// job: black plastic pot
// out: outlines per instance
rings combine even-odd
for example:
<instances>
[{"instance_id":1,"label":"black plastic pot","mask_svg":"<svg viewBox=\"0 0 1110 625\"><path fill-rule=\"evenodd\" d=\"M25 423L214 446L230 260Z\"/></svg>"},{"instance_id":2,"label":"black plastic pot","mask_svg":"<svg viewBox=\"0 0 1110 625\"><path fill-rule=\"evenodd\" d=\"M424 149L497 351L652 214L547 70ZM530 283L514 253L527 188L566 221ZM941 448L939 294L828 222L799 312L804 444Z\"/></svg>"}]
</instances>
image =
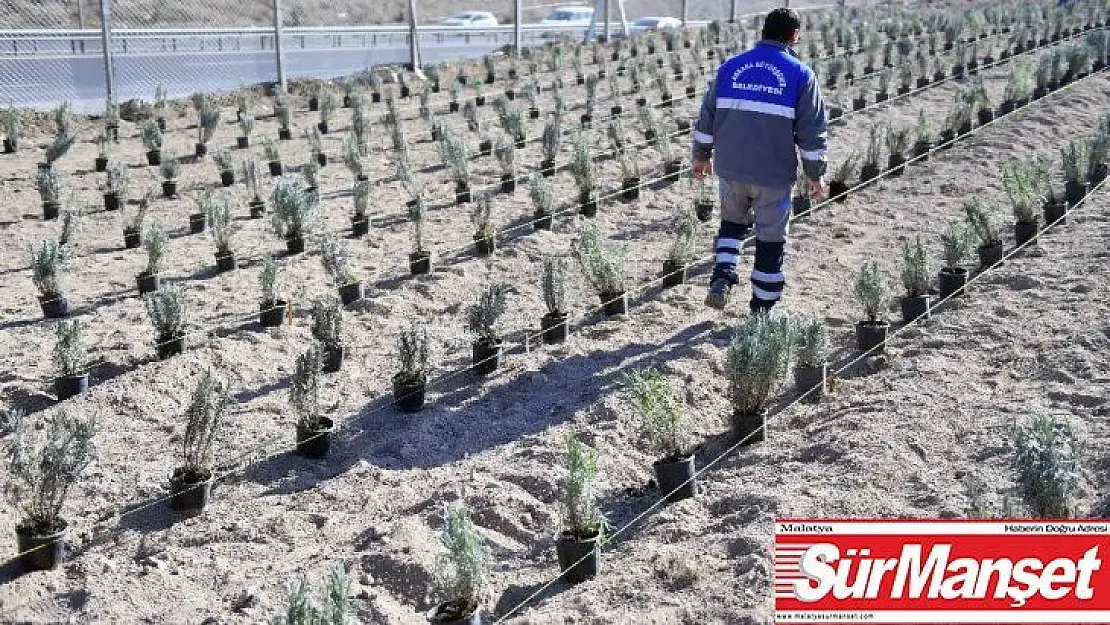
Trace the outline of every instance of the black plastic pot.
<instances>
[{"instance_id":1,"label":"black plastic pot","mask_svg":"<svg viewBox=\"0 0 1110 625\"><path fill-rule=\"evenodd\" d=\"M680 285L686 281L687 275L687 267L667 258L663 263L662 278L662 287L668 288Z\"/></svg>"},{"instance_id":2,"label":"black plastic pot","mask_svg":"<svg viewBox=\"0 0 1110 625\"><path fill-rule=\"evenodd\" d=\"M1014 232L1016 245L1020 246L1028 242L1034 238L1039 230L1039 221L1026 222L1019 221L1014 224Z\"/></svg>"},{"instance_id":3,"label":"black plastic pot","mask_svg":"<svg viewBox=\"0 0 1110 625\"><path fill-rule=\"evenodd\" d=\"M321 371L327 373L333 373L340 370L345 354L345 348L341 345L324 345L321 351Z\"/></svg>"},{"instance_id":4,"label":"black plastic pot","mask_svg":"<svg viewBox=\"0 0 1110 625\"><path fill-rule=\"evenodd\" d=\"M949 128L945 128L940 132L939 139L939 143L942 149L950 149L956 136L956 132Z\"/></svg>"},{"instance_id":5,"label":"black plastic pot","mask_svg":"<svg viewBox=\"0 0 1110 625\"><path fill-rule=\"evenodd\" d=\"M456 183L456 203L459 204L470 203L472 200L472 194L468 185L460 182L461 183Z\"/></svg>"},{"instance_id":6,"label":"black plastic pot","mask_svg":"<svg viewBox=\"0 0 1110 625\"><path fill-rule=\"evenodd\" d=\"M146 152L147 161L150 166L159 166L161 162L161 150L151 150Z\"/></svg>"},{"instance_id":7,"label":"black plastic pot","mask_svg":"<svg viewBox=\"0 0 1110 625\"><path fill-rule=\"evenodd\" d=\"M108 158L99 156L94 159L94 170L98 173L102 173L106 171L108 162Z\"/></svg>"},{"instance_id":8,"label":"black plastic pot","mask_svg":"<svg viewBox=\"0 0 1110 625\"><path fill-rule=\"evenodd\" d=\"M557 344L565 342L569 337L569 332L568 315L564 313L547 313L542 317L541 322L542 339L545 344Z\"/></svg>"},{"instance_id":9,"label":"black plastic pot","mask_svg":"<svg viewBox=\"0 0 1110 625\"><path fill-rule=\"evenodd\" d=\"M749 445L766 440L766 409L758 413L750 415L734 412L731 417L732 435L743 445Z\"/></svg>"},{"instance_id":10,"label":"black plastic pot","mask_svg":"<svg viewBox=\"0 0 1110 625\"><path fill-rule=\"evenodd\" d=\"M929 86L931 80L927 77L919 77L916 82L916 86L919 90Z\"/></svg>"},{"instance_id":11,"label":"black plastic pot","mask_svg":"<svg viewBox=\"0 0 1110 625\"><path fill-rule=\"evenodd\" d=\"M626 204L636 200L640 197L640 177L632 177L624 180L622 184L622 189L621 198Z\"/></svg>"},{"instance_id":12,"label":"black plastic pot","mask_svg":"<svg viewBox=\"0 0 1110 625\"><path fill-rule=\"evenodd\" d=\"M900 305L902 318L904 324L910 323L919 318L923 318L928 319L931 315L931 295L926 294L915 296L903 296L900 301Z\"/></svg>"},{"instance_id":13,"label":"black plastic pot","mask_svg":"<svg viewBox=\"0 0 1110 625\"><path fill-rule=\"evenodd\" d=\"M304 237L300 235L288 235L285 240L288 254L298 254L303 253L305 245Z\"/></svg>"},{"instance_id":14,"label":"black plastic pot","mask_svg":"<svg viewBox=\"0 0 1110 625\"><path fill-rule=\"evenodd\" d=\"M12 139L8 138L3 138L3 154L11 154L16 152L16 143Z\"/></svg>"},{"instance_id":15,"label":"black plastic pot","mask_svg":"<svg viewBox=\"0 0 1110 625\"><path fill-rule=\"evenodd\" d=\"M931 142L924 140L919 140L914 143L913 150L913 157L919 161L917 162L924 162L928 161L930 152L932 148Z\"/></svg>"},{"instance_id":16,"label":"black plastic pot","mask_svg":"<svg viewBox=\"0 0 1110 625\"><path fill-rule=\"evenodd\" d=\"M583 114L580 118L580 124L583 126L588 128L592 122L592 116L589 114Z\"/></svg>"},{"instance_id":17,"label":"black plastic pot","mask_svg":"<svg viewBox=\"0 0 1110 625\"><path fill-rule=\"evenodd\" d=\"M967 283L968 273L966 269L961 267L951 268L945 267L940 270L938 278L938 282L939 298L944 299L951 297L956 297L964 295L965 289Z\"/></svg>"},{"instance_id":18,"label":"black plastic pot","mask_svg":"<svg viewBox=\"0 0 1110 625\"><path fill-rule=\"evenodd\" d=\"M89 377L89 373L83 373L75 376L64 376L56 377L54 381L54 386L58 401L62 401L82 393L88 389Z\"/></svg>"},{"instance_id":19,"label":"black plastic pot","mask_svg":"<svg viewBox=\"0 0 1110 625\"><path fill-rule=\"evenodd\" d=\"M43 218L47 221L57 219L60 212L60 203L51 201L42 202L43 210Z\"/></svg>"},{"instance_id":20,"label":"black plastic pot","mask_svg":"<svg viewBox=\"0 0 1110 625\"><path fill-rule=\"evenodd\" d=\"M195 155L198 159L206 156L208 151L207 145L203 143L195 143Z\"/></svg>"},{"instance_id":21,"label":"black plastic pot","mask_svg":"<svg viewBox=\"0 0 1110 625\"><path fill-rule=\"evenodd\" d=\"M856 323L856 337L857 349L861 352L876 355L885 352L885 344L889 329L889 323L885 321L861 321Z\"/></svg>"},{"instance_id":22,"label":"black plastic pot","mask_svg":"<svg viewBox=\"0 0 1110 625\"><path fill-rule=\"evenodd\" d=\"M120 206L118 193L110 192L103 194L103 203L105 211L113 211L118 210Z\"/></svg>"},{"instance_id":23,"label":"black plastic pot","mask_svg":"<svg viewBox=\"0 0 1110 625\"><path fill-rule=\"evenodd\" d=\"M540 118L540 110L537 108L529 108L529 115L530 119L534 120Z\"/></svg>"},{"instance_id":24,"label":"black plastic pot","mask_svg":"<svg viewBox=\"0 0 1110 625\"><path fill-rule=\"evenodd\" d=\"M177 182L174 180L167 180L162 182L162 190L164 198L171 198L176 197L177 193Z\"/></svg>"},{"instance_id":25,"label":"black plastic pot","mask_svg":"<svg viewBox=\"0 0 1110 625\"><path fill-rule=\"evenodd\" d=\"M880 172L879 165L869 163L862 166L860 172L859 180L861 184L876 179Z\"/></svg>"},{"instance_id":26,"label":"black plastic pot","mask_svg":"<svg viewBox=\"0 0 1110 625\"><path fill-rule=\"evenodd\" d=\"M906 159L900 154L891 154L888 158L888 168L890 171L890 175L895 176L900 176L904 174L905 168L905 163Z\"/></svg>"},{"instance_id":27,"label":"black plastic pot","mask_svg":"<svg viewBox=\"0 0 1110 625\"><path fill-rule=\"evenodd\" d=\"M867 103L866 98L860 97L853 99L852 103L852 107L853 111L858 111L866 107Z\"/></svg>"},{"instance_id":28,"label":"black plastic pot","mask_svg":"<svg viewBox=\"0 0 1110 625\"><path fill-rule=\"evenodd\" d=\"M1004 249L1001 243L991 245L981 246L977 249L980 265L980 271L984 270L996 264L1002 260L1004 253Z\"/></svg>"},{"instance_id":29,"label":"black plastic pot","mask_svg":"<svg viewBox=\"0 0 1110 625\"><path fill-rule=\"evenodd\" d=\"M1110 168L1107 163L1097 163L1089 168L1088 179L1091 186L1097 185L1106 179Z\"/></svg>"},{"instance_id":30,"label":"black plastic pot","mask_svg":"<svg viewBox=\"0 0 1110 625\"><path fill-rule=\"evenodd\" d=\"M282 175L283 171L283 167L281 162L273 161L268 163L269 171L272 177L278 177Z\"/></svg>"},{"instance_id":31,"label":"black plastic pot","mask_svg":"<svg viewBox=\"0 0 1110 625\"><path fill-rule=\"evenodd\" d=\"M711 219L715 205L712 201L706 202L695 201L694 206L695 214L698 220L702 222L707 222Z\"/></svg>"},{"instance_id":32,"label":"black plastic pot","mask_svg":"<svg viewBox=\"0 0 1110 625\"><path fill-rule=\"evenodd\" d=\"M69 307L67 298L60 294L53 294L45 296L39 296L40 307L45 318L63 318L68 315Z\"/></svg>"},{"instance_id":33,"label":"black plastic pot","mask_svg":"<svg viewBox=\"0 0 1110 625\"><path fill-rule=\"evenodd\" d=\"M284 300L262 301L259 306L260 313L259 322L262 327L277 327L283 324L287 314L288 302Z\"/></svg>"},{"instance_id":34,"label":"black plastic pot","mask_svg":"<svg viewBox=\"0 0 1110 625\"><path fill-rule=\"evenodd\" d=\"M19 526L16 527L17 547L19 554L19 561L24 571L30 572L34 571L53 570L64 560L65 551L63 542L68 526L67 521L59 519L62 528L58 531L48 535L29 534L21 531Z\"/></svg>"},{"instance_id":35,"label":"black plastic pot","mask_svg":"<svg viewBox=\"0 0 1110 625\"><path fill-rule=\"evenodd\" d=\"M215 254L217 270L218 273L223 273L235 270L237 266L237 262L233 252L228 251Z\"/></svg>"},{"instance_id":36,"label":"black plastic pot","mask_svg":"<svg viewBox=\"0 0 1110 625\"><path fill-rule=\"evenodd\" d=\"M141 232L137 229L124 227L124 241L125 249L133 249L138 247L141 243Z\"/></svg>"},{"instance_id":37,"label":"black plastic pot","mask_svg":"<svg viewBox=\"0 0 1110 625\"><path fill-rule=\"evenodd\" d=\"M297 454L306 458L317 459L324 457L330 449L330 438L334 428L334 424L330 418L321 416L319 429L307 429L298 422L296 430L296 445L295 449Z\"/></svg>"},{"instance_id":38,"label":"black plastic pot","mask_svg":"<svg viewBox=\"0 0 1110 625\"><path fill-rule=\"evenodd\" d=\"M1072 205L1071 200L1066 201L1046 202L1043 206L1043 214L1046 225L1056 223L1062 224L1066 223L1066 216L1068 211L1069 205Z\"/></svg>"},{"instance_id":39,"label":"black plastic pot","mask_svg":"<svg viewBox=\"0 0 1110 625\"><path fill-rule=\"evenodd\" d=\"M329 130L329 125L323 122L319 122L316 126L319 132L324 135L328 134Z\"/></svg>"},{"instance_id":40,"label":"black plastic pot","mask_svg":"<svg viewBox=\"0 0 1110 625\"><path fill-rule=\"evenodd\" d=\"M338 291L342 305L346 306L363 299L363 282L361 280L338 287Z\"/></svg>"},{"instance_id":41,"label":"black plastic pot","mask_svg":"<svg viewBox=\"0 0 1110 625\"><path fill-rule=\"evenodd\" d=\"M237 149L248 149L250 144L249 137L243 136L238 136L236 140L237 140Z\"/></svg>"},{"instance_id":42,"label":"black plastic pot","mask_svg":"<svg viewBox=\"0 0 1110 625\"><path fill-rule=\"evenodd\" d=\"M502 193L510 194L515 192L517 185L516 178L511 174L503 174L501 177L501 184L500 186Z\"/></svg>"},{"instance_id":43,"label":"black plastic pot","mask_svg":"<svg viewBox=\"0 0 1110 625\"><path fill-rule=\"evenodd\" d=\"M204 232L206 225L206 216L203 212L189 215L190 234L196 234Z\"/></svg>"},{"instance_id":44,"label":"black plastic pot","mask_svg":"<svg viewBox=\"0 0 1110 625\"><path fill-rule=\"evenodd\" d=\"M170 480L171 498L170 502L171 508L177 511L185 512L202 510L209 502L214 477L210 471L205 471L206 475L196 476L201 478L195 481L186 479L180 467L174 473Z\"/></svg>"},{"instance_id":45,"label":"black plastic pot","mask_svg":"<svg viewBox=\"0 0 1110 625\"><path fill-rule=\"evenodd\" d=\"M809 196L796 196L792 198L792 211L795 216L805 216L811 209L813 204Z\"/></svg>"},{"instance_id":46,"label":"black plastic pot","mask_svg":"<svg viewBox=\"0 0 1110 625\"><path fill-rule=\"evenodd\" d=\"M900 85L896 91L897 95L906 95L911 91L912 87L909 85Z\"/></svg>"},{"instance_id":47,"label":"black plastic pot","mask_svg":"<svg viewBox=\"0 0 1110 625\"><path fill-rule=\"evenodd\" d=\"M581 539L569 531L563 531L556 543L557 555L563 579L571 583L579 583L596 577L600 563L599 534Z\"/></svg>"},{"instance_id":48,"label":"black plastic pot","mask_svg":"<svg viewBox=\"0 0 1110 625\"><path fill-rule=\"evenodd\" d=\"M618 104L611 106L610 113L613 117L623 115L623 107Z\"/></svg>"},{"instance_id":49,"label":"black plastic pot","mask_svg":"<svg viewBox=\"0 0 1110 625\"><path fill-rule=\"evenodd\" d=\"M684 456L670 457L653 462L653 467L659 489L665 497L666 501L673 502L692 497L696 495L698 490L696 478L695 458L692 454Z\"/></svg>"},{"instance_id":50,"label":"black plastic pot","mask_svg":"<svg viewBox=\"0 0 1110 625\"><path fill-rule=\"evenodd\" d=\"M841 202L846 201L849 188L846 182L834 180L830 181L829 192L830 196L834 201Z\"/></svg>"},{"instance_id":51,"label":"black plastic pot","mask_svg":"<svg viewBox=\"0 0 1110 625\"><path fill-rule=\"evenodd\" d=\"M413 413L420 412L424 407L426 392L426 378L422 377L417 380L406 380L402 378L400 373L393 377L393 391L394 405L398 411L405 413Z\"/></svg>"},{"instance_id":52,"label":"black plastic pot","mask_svg":"<svg viewBox=\"0 0 1110 625\"><path fill-rule=\"evenodd\" d=\"M876 103L886 102L889 98L889 92L878 92L875 97Z\"/></svg>"},{"instance_id":53,"label":"black plastic pot","mask_svg":"<svg viewBox=\"0 0 1110 625\"><path fill-rule=\"evenodd\" d=\"M364 214L360 215L355 214L351 218L351 225L352 236L359 237L366 235L368 233L370 222L368 217Z\"/></svg>"},{"instance_id":54,"label":"black plastic pot","mask_svg":"<svg viewBox=\"0 0 1110 625\"><path fill-rule=\"evenodd\" d=\"M534 213L533 222L534 229L539 230L551 230L553 219L551 215L549 214Z\"/></svg>"},{"instance_id":55,"label":"black plastic pot","mask_svg":"<svg viewBox=\"0 0 1110 625\"><path fill-rule=\"evenodd\" d=\"M578 197L579 203L579 214L585 217L592 218L597 214L598 206L598 202L595 195L587 191L588 192L580 192Z\"/></svg>"},{"instance_id":56,"label":"black plastic pot","mask_svg":"<svg viewBox=\"0 0 1110 625\"><path fill-rule=\"evenodd\" d=\"M502 339L491 340L479 339L472 344L472 363L477 374L482 375L487 375L495 371L499 367L502 350Z\"/></svg>"},{"instance_id":57,"label":"black plastic pot","mask_svg":"<svg viewBox=\"0 0 1110 625\"><path fill-rule=\"evenodd\" d=\"M983 108L978 111L977 116L978 124L982 126L992 122L994 118L993 110L989 108Z\"/></svg>"},{"instance_id":58,"label":"black plastic pot","mask_svg":"<svg viewBox=\"0 0 1110 625\"><path fill-rule=\"evenodd\" d=\"M602 294L600 297L605 315L607 316L626 315L628 311L628 298L625 292L609 294Z\"/></svg>"},{"instance_id":59,"label":"black plastic pot","mask_svg":"<svg viewBox=\"0 0 1110 625\"><path fill-rule=\"evenodd\" d=\"M481 256L488 256L494 253L495 247L495 240L492 234L479 236L475 234L474 239L476 255Z\"/></svg>"},{"instance_id":60,"label":"black plastic pot","mask_svg":"<svg viewBox=\"0 0 1110 625\"><path fill-rule=\"evenodd\" d=\"M809 403L815 403L825 396L827 389L827 362L817 366L809 366L797 365L794 369L795 390L804 395L802 401Z\"/></svg>"},{"instance_id":61,"label":"black plastic pot","mask_svg":"<svg viewBox=\"0 0 1110 625\"><path fill-rule=\"evenodd\" d=\"M161 361L182 353L184 349L184 335L168 335L158 337L156 345L157 356Z\"/></svg>"},{"instance_id":62,"label":"black plastic pot","mask_svg":"<svg viewBox=\"0 0 1110 625\"><path fill-rule=\"evenodd\" d=\"M664 180L668 182L673 182L678 180L682 165L681 161L673 161L664 163Z\"/></svg>"},{"instance_id":63,"label":"black plastic pot","mask_svg":"<svg viewBox=\"0 0 1110 625\"><path fill-rule=\"evenodd\" d=\"M540 161L540 172L543 177L550 177L554 175L555 171L555 159L544 159Z\"/></svg>"},{"instance_id":64,"label":"black plastic pot","mask_svg":"<svg viewBox=\"0 0 1110 625\"><path fill-rule=\"evenodd\" d=\"M160 276L150 274L144 271L136 276L137 288L140 295L151 293L160 290Z\"/></svg>"},{"instance_id":65,"label":"black plastic pot","mask_svg":"<svg viewBox=\"0 0 1110 625\"><path fill-rule=\"evenodd\" d=\"M1084 181L1076 181L1068 180L1065 184L1065 190L1064 199L1069 206L1075 206L1079 204L1088 193L1088 184ZM1046 219L1046 223L1051 223L1051 221Z\"/></svg>"},{"instance_id":66,"label":"black plastic pot","mask_svg":"<svg viewBox=\"0 0 1110 625\"><path fill-rule=\"evenodd\" d=\"M483 622L480 609L476 606L459 607L458 602L446 602L437 605L426 614L427 620L436 625L482 625Z\"/></svg>"},{"instance_id":67,"label":"black plastic pot","mask_svg":"<svg viewBox=\"0 0 1110 625\"><path fill-rule=\"evenodd\" d=\"M410 271L412 275L421 275L430 273L431 269L431 252L413 252L409 256Z\"/></svg>"},{"instance_id":68,"label":"black plastic pot","mask_svg":"<svg viewBox=\"0 0 1110 625\"><path fill-rule=\"evenodd\" d=\"M233 171L221 171L221 182L222 186L227 187L232 186L235 182L235 175Z\"/></svg>"},{"instance_id":69,"label":"black plastic pot","mask_svg":"<svg viewBox=\"0 0 1110 625\"><path fill-rule=\"evenodd\" d=\"M259 219L263 217L265 213L265 205L263 201L259 200L251 200L249 203L250 219Z\"/></svg>"},{"instance_id":70,"label":"black plastic pot","mask_svg":"<svg viewBox=\"0 0 1110 625\"><path fill-rule=\"evenodd\" d=\"M292 139L292 133L291 129L287 128L279 128L278 134L279 140L286 141Z\"/></svg>"}]
</instances>

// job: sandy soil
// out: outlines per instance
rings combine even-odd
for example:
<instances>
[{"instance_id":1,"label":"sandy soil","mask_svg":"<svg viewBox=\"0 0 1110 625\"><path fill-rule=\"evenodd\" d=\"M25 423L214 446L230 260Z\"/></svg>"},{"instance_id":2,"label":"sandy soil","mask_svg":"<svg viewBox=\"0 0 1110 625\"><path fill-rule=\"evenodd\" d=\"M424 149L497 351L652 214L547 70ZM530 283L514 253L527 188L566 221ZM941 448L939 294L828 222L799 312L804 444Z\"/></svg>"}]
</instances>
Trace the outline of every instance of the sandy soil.
<instances>
[{"instance_id":1,"label":"sandy soil","mask_svg":"<svg viewBox=\"0 0 1110 625\"><path fill-rule=\"evenodd\" d=\"M284 259L298 312L294 326L262 332L255 327L259 257L284 249L263 222L242 219L236 245L244 267L230 274L214 275L210 240L185 234L190 196L158 203L154 216L175 229L166 276L189 294L192 328L187 353L164 362L153 359L152 332L133 289L143 252L121 249L120 214L87 215L68 286L75 311L91 325L93 387L66 406L100 420L99 458L66 507L75 558L61 570L15 577L11 565L1 569L0 614L10 620L126 622L259 622L275 612L287 580L301 570L317 576L338 561L352 566L357 617L367 623L417 623L434 600L427 591L442 503L463 498L497 560L486 614L499 617L536 590L541 595L512 622L655 623L766 622L769 611L770 521L773 516L962 516L968 505L963 477L980 474L1000 497L1014 479L1008 458L1012 422L1039 410L1067 414L1085 429L1095 450L1105 443L1108 410L1107 195L1101 191L1057 232L975 285L967 298L929 323L895 339L887 354L841 375L833 395L818 406L793 407L773 418L769 442L730 455L706 473L699 498L652 510L615 538L600 578L579 586L543 586L557 574L552 540L558 528L562 440L572 430L602 451L600 491L609 520L619 528L652 507L651 456L637 445L634 420L618 396L623 372L658 365L683 387L702 464L729 448L721 369L724 347L746 297L723 316L704 308L705 266L689 285L637 297L627 319L601 319L588 312L598 301L575 274L571 286L579 329L564 347L515 349L496 374L480 380L467 373L471 339L463 332L465 308L490 280L511 280L517 289L502 326L514 347L536 330L542 312L537 261L543 253L566 254L581 217L560 218L551 232L518 232L493 259L446 253L470 242L466 207L450 207L444 172L428 171L438 201L429 238L441 261L430 277L407 277L408 226L383 216L365 240L349 240L360 274L372 284L367 300L345 315L350 352L342 372L327 376L323 395L340 427L331 457L314 463L291 454L294 422L286 392L295 357L308 343L307 311L313 299L333 292L315 254ZM861 315L850 295L852 275L863 261L875 257L896 284L900 244L920 233L939 251L937 235L972 193L1000 203L999 170L1006 159L1040 153L1055 157L1062 140L1088 134L1110 98L1110 80L1102 75L1089 78L990 126L897 178L884 180L796 225L788 251L787 310L818 313L834 331L836 363L853 357L852 325ZM2 275L0 400L46 415L52 405L51 325L41 321L23 250L60 226L41 221L31 153L0 159ZM222 478L205 513L180 519L164 503L166 479L178 461L182 412L196 378L210 366L229 378L238 400L216 453ZM608 203L596 218L629 253L631 285L654 279L670 242L668 220L691 200L687 184L647 189L637 204ZM427 320L435 337L436 376L425 412L405 417L392 410L387 382L396 369L391 341L413 319ZM922 106L939 122L946 113L954 87L945 85L848 118L831 132L832 161L864 146L871 123L912 124ZM347 227L350 177L337 161L321 173L329 229ZM96 148L84 143L60 164L83 201L98 204L100 176L87 172ZM495 199L495 223L502 227L533 212L524 189ZM1100 510L1106 461L1098 456L1085 482L1084 511ZM382 183L371 202L379 216L399 213L403 199L395 183ZM185 167L190 193L217 180L216 168L209 161ZM172 120L171 148L189 153L194 133L184 118ZM598 159L604 188L615 188L620 171L613 160ZM139 141L130 138L117 149L125 163L140 163ZM3 552L14 553L12 515L0 518ZM308 159L300 139L282 146L290 165ZM492 157L475 166L477 179L491 183L499 173ZM569 172L555 178L564 205L574 196ZM435 164L434 145L416 142L417 163ZM656 150L642 151L646 177L661 170ZM692 118L699 102L689 99L672 110L675 118ZM997 96L1006 68L987 72L987 86ZM213 143L231 145L237 129L228 124ZM713 232L707 227L700 235L699 256L708 253ZM391 170L376 157L371 176L381 178ZM327 138L327 151L338 158L340 134ZM534 142L524 157L526 169L540 158ZM145 186L155 180L152 168L136 169ZM263 120L256 135L276 133L273 120ZM794 391L784 387L776 400L786 404ZM384 126L374 126L374 141L386 140ZM297 129L316 120L303 111Z\"/></svg>"}]
</instances>

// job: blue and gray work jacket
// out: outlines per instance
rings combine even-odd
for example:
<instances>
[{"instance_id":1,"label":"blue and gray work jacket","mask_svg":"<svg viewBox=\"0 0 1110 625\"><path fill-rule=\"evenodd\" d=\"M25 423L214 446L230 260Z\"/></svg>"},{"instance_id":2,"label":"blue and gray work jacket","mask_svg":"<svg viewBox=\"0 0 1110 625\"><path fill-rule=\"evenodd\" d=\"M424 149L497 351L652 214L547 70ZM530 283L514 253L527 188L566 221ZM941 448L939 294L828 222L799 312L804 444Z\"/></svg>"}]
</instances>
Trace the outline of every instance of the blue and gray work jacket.
<instances>
[{"instance_id":1,"label":"blue and gray work jacket","mask_svg":"<svg viewBox=\"0 0 1110 625\"><path fill-rule=\"evenodd\" d=\"M797 179L796 145L801 156L805 175L809 180L821 180L826 171L827 127L824 103L813 71L798 59L788 46L777 41L763 40L750 50L732 57L721 65L706 94L694 134L693 158L704 161L714 156L714 171L723 179L774 188L789 188Z\"/></svg>"}]
</instances>

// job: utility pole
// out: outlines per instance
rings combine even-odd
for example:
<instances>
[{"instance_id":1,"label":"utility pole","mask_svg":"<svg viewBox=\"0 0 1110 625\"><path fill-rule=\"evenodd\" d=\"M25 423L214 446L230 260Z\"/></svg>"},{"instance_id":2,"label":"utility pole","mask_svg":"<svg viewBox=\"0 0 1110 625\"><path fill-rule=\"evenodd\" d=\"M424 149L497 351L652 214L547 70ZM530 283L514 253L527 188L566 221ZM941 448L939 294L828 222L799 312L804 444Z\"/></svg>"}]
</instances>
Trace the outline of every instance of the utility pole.
<instances>
[{"instance_id":1,"label":"utility pole","mask_svg":"<svg viewBox=\"0 0 1110 625\"><path fill-rule=\"evenodd\" d=\"M422 65L419 44L419 32L417 26L418 21L417 14L417 0L409 0L410 32L411 43L410 50L411 54L410 59L412 67L412 71L419 73Z\"/></svg>"},{"instance_id":2,"label":"utility pole","mask_svg":"<svg viewBox=\"0 0 1110 625\"><path fill-rule=\"evenodd\" d=\"M514 47L515 51L518 56L522 53L522 43L523 11L522 0L514 0Z\"/></svg>"},{"instance_id":3,"label":"utility pole","mask_svg":"<svg viewBox=\"0 0 1110 625\"><path fill-rule=\"evenodd\" d=\"M109 8L110 0L100 0L101 28L106 94L107 105L115 104L114 72L113 71L111 49L111 30Z\"/></svg>"},{"instance_id":4,"label":"utility pole","mask_svg":"<svg viewBox=\"0 0 1110 625\"><path fill-rule=\"evenodd\" d=\"M273 24L275 40L275 52L278 92L284 95L287 91L287 86L283 60L283 22L281 6L281 0L273 0Z\"/></svg>"}]
</instances>

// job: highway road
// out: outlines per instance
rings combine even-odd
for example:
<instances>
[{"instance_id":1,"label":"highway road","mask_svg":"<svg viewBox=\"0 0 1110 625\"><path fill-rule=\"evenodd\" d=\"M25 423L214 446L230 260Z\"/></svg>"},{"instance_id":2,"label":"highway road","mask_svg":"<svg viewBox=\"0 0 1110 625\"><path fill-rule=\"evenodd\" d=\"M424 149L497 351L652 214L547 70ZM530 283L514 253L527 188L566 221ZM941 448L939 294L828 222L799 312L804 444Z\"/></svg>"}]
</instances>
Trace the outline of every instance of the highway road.
<instances>
[{"instance_id":1,"label":"highway road","mask_svg":"<svg viewBox=\"0 0 1110 625\"><path fill-rule=\"evenodd\" d=\"M113 64L118 102L133 98L152 99L156 85L164 84L171 98L184 97L198 91L234 90L242 83L276 82L277 68L273 32L260 29L222 32L140 31L115 35L113 42ZM65 99L71 101L78 112L94 113L102 111L106 95L101 41L96 31L49 32L35 36L17 31L0 31L0 102L47 110ZM290 29L283 37L284 67L287 78L309 77L328 78L347 75L377 65L409 61L408 34L399 28L386 29ZM482 56L512 42L512 28L485 31L437 29L421 32L421 50L424 63ZM585 29L555 32L532 29L526 31L525 45L536 45L567 35L581 37Z\"/></svg>"}]
</instances>

